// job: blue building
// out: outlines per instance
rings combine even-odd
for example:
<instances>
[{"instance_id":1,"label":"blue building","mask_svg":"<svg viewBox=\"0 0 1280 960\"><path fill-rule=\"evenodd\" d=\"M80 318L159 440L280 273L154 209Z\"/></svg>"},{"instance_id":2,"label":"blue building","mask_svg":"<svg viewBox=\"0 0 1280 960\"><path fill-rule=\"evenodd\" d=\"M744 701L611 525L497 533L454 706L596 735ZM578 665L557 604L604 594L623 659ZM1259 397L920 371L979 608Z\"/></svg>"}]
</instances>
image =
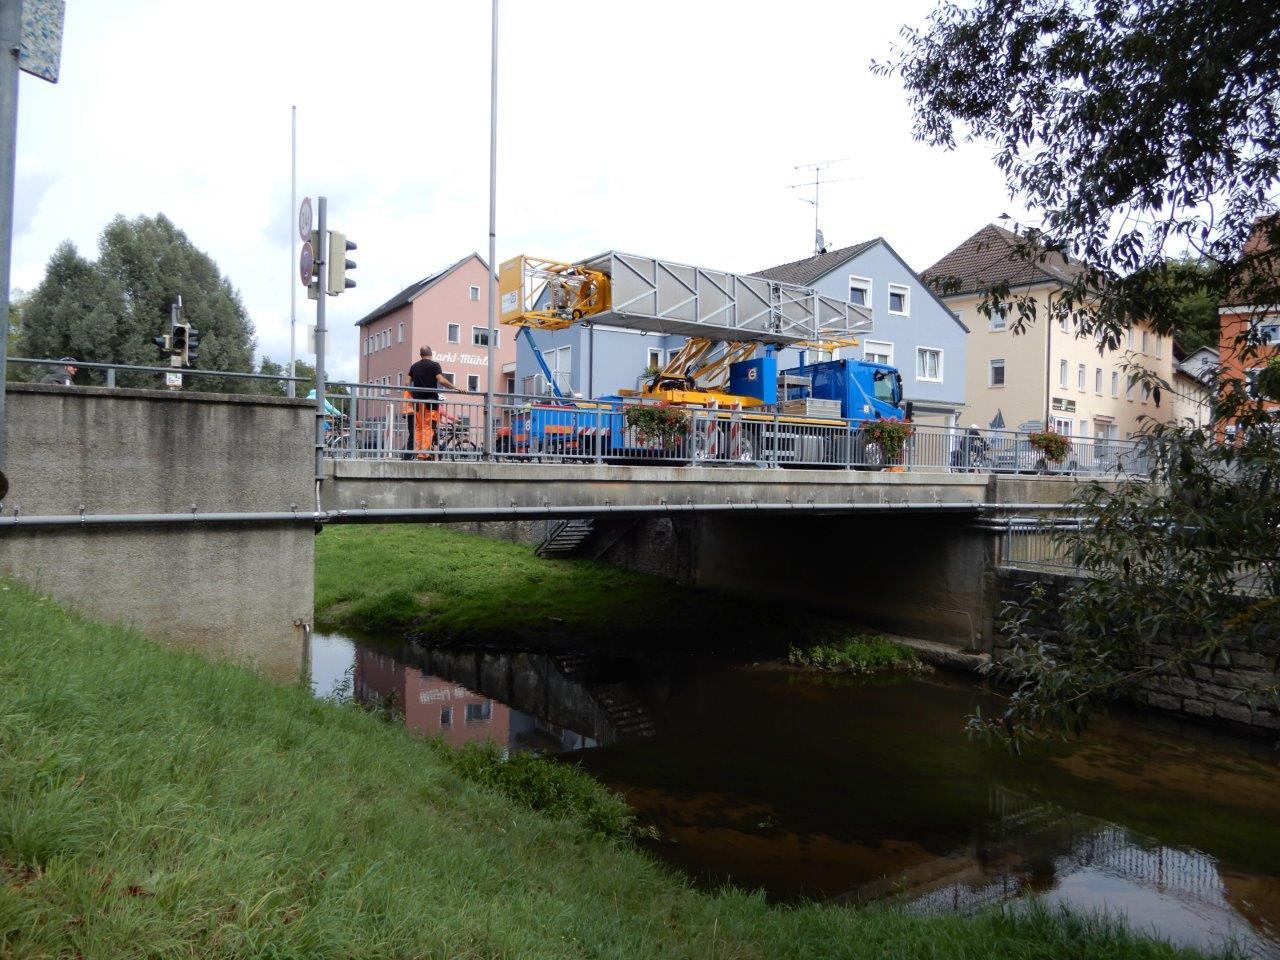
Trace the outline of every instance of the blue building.
<instances>
[{"instance_id":1,"label":"blue building","mask_svg":"<svg viewBox=\"0 0 1280 960\"><path fill-rule=\"evenodd\" d=\"M916 423L953 426L965 401L967 327L941 301L882 237L756 272L757 276L813 288L822 295L843 299L869 308L873 315L873 331L860 337L860 347L843 349L839 355L896 365L902 375L904 400L913 402ZM780 369L800 361L795 351L787 349L780 358Z\"/></svg>"},{"instance_id":2,"label":"blue building","mask_svg":"<svg viewBox=\"0 0 1280 960\"><path fill-rule=\"evenodd\" d=\"M860 347L844 349L839 355L873 360L898 366L903 376L904 399L913 401L917 422L951 426L964 402L966 328L881 237L868 242L755 272L757 276L816 289L821 294L866 306L873 312L874 331L862 337ZM586 397L613 394L622 388L635 389L647 369L661 368L684 343L685 337L642 333L611 326L578 324L560 331L533 331L536 343L562 392ZM544 393L545 383L527 338L517 338L517 389L523 393ZM829 357L787 349L779 356L780 369Z\"/></svg>"}]
</instances>

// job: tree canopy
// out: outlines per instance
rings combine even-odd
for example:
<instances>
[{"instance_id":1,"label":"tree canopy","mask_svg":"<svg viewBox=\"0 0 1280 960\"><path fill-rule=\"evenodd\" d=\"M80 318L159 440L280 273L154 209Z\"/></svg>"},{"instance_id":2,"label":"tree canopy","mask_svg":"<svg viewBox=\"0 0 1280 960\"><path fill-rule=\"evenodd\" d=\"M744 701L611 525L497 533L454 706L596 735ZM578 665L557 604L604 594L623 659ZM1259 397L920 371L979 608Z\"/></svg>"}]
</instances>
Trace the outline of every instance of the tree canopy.
<instances>
[{"instance_id":1,"label":"tree canopy","mask_svg":"<svg viewBox=\"0 0 1280 960\"><path fill-rule=\"evenodd\" d=\"M1010 190L1039 220L1022 228L1015 255L1032 262L1069 257L1083 266L1060 295L1041 302L1004 284L983 291L982 310L1013 316L1015 327L1065 318L1112 350L1138 321L1181 338L1187 348L1215 339L1218 304L1245 305L1254 318L1275 315L1280 299L1280 224L1275 201L1280 173L1280 5L1270 0L979 0L964 7L945 1L874 70L901 76L914 111L916 138L947 149L963 139L990 144ZM1146 477L1085 485L1076 502L1083 523L1060 543L1075 562L1095 574L1065 592L1059 604L1033 594L1008 609L1007 631L1018 641L1013 657L995 670L1014 689L1003 717L973 717L973 729L1019 739L1082 728L1093 703L1129 689L1153 672L1187 671L1233 645L1279 635L1280 423L1268 399L1280 399L1280 370L1266 356L1259 324L1243 324L1233 348L1247 365L1268 364L1253 387L1231 378L1216 379L1215 426L1148 425ZM1275 684L1248 692L1280 705ZM1220 430L1228 422L1239 429L1234 442L1223 442Z\"/></svg>"},{"instance_id":2,"label":"tree canopy","mask_svg":"<svg viewBox=\"0 0 1280 960\"><path fill-rule=\"evenodd\" d=\"M161 358L151 338L168 332L171 304L181 295L184 317L200 334L198 367L252 372L254 348L253 327L239 295L208 255L196 248L181 230L162 214L153 217L115 218L101 233L97 262L86 261L69 241L60 245L49 262L44 279L24 303L19 349L31 357L73 356L85 361L155 365ZM189 385L206 390L244 390L244 382L202 379ZM119 385L154 385L155 377L144 375L120 375ZM102 379L82 373L79 379L89 382Z\"/></svg>"}]
</instances>

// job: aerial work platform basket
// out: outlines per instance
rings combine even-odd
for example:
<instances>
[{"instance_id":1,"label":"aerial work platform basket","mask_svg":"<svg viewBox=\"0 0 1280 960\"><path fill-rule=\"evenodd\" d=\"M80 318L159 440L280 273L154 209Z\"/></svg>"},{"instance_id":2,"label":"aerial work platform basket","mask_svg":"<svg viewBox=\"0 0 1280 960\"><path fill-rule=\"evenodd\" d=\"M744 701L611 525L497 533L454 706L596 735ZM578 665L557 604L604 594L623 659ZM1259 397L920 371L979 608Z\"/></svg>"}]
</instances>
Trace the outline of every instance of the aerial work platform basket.
<instances>
[{"instance_id":1,"label":"aerial work platform basket","mask_svg":"<svg viewBox=\"0 0 1280 960\"><path fill-rule=\"evenodd\" d=\"M706 338L714 341L772 343L782 346L820 341L841 341L871 330L872 316L866 308L816 293L812 288L613 251L573 264L521 256L502 263L499 273L501 323L555 330L583 320L656 333Z\"/></svg>"}]
</instances>

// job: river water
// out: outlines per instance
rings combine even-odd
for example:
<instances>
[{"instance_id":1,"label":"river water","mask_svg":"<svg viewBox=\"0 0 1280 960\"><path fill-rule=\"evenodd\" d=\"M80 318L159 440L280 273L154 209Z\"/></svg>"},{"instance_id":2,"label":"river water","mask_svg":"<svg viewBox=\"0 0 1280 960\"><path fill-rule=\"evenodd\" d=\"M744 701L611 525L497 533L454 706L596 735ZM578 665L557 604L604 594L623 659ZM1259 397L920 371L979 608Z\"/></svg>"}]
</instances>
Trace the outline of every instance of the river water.
<instances>
[{"instance_id":1,"label":"river water","mask_svg":"<svg viewBox=\"0 0 1280 960\"><path fill-rule=\"evenodd\" d=\"M648 849L706 887L732 883L786 901L806 899L854 903L889 899L917 912L969 911L1034 892L1050 903L1121 914L1134 926L1178 943L1214 949L1230 938L1246 955L1280 958L1280 755L1272 747L1142 713L1118 710L1100 719L1084 740L1012 757L1002 748L967 742L961 728L964 715L991 698L971 678L945 673L864 680L802 673L770 665L692 659L661 662L389 645L319 633L311 639L311 674L318 694L344 690L362 701L392 704L410 728L457 744L484 737L513 751L538 750L576 763L625 795L642 822L658 830Z\"/></svg>"}]
</instances>

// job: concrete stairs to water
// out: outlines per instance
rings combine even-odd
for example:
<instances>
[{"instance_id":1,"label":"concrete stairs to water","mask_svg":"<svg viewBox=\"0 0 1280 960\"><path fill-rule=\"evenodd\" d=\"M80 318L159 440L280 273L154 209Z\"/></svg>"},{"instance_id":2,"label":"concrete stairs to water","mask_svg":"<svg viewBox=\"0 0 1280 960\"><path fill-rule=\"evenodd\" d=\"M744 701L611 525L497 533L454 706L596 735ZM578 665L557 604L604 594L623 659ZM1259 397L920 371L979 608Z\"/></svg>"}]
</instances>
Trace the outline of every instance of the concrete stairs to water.
<instances>
[{"instance_id":1,"label":"concrete stairs to water","mask_svg":"<svg viewBox=\"0 0 1280 960\"><path fill-rule=\"evenodd\" d=\"M571 556L578 552L584 542L590 538L594 531L594 523L590 518L561 520L552 525L546 537L535 549L535 555L542 557L564 557Z\"/></svg>"}]
</instances>

